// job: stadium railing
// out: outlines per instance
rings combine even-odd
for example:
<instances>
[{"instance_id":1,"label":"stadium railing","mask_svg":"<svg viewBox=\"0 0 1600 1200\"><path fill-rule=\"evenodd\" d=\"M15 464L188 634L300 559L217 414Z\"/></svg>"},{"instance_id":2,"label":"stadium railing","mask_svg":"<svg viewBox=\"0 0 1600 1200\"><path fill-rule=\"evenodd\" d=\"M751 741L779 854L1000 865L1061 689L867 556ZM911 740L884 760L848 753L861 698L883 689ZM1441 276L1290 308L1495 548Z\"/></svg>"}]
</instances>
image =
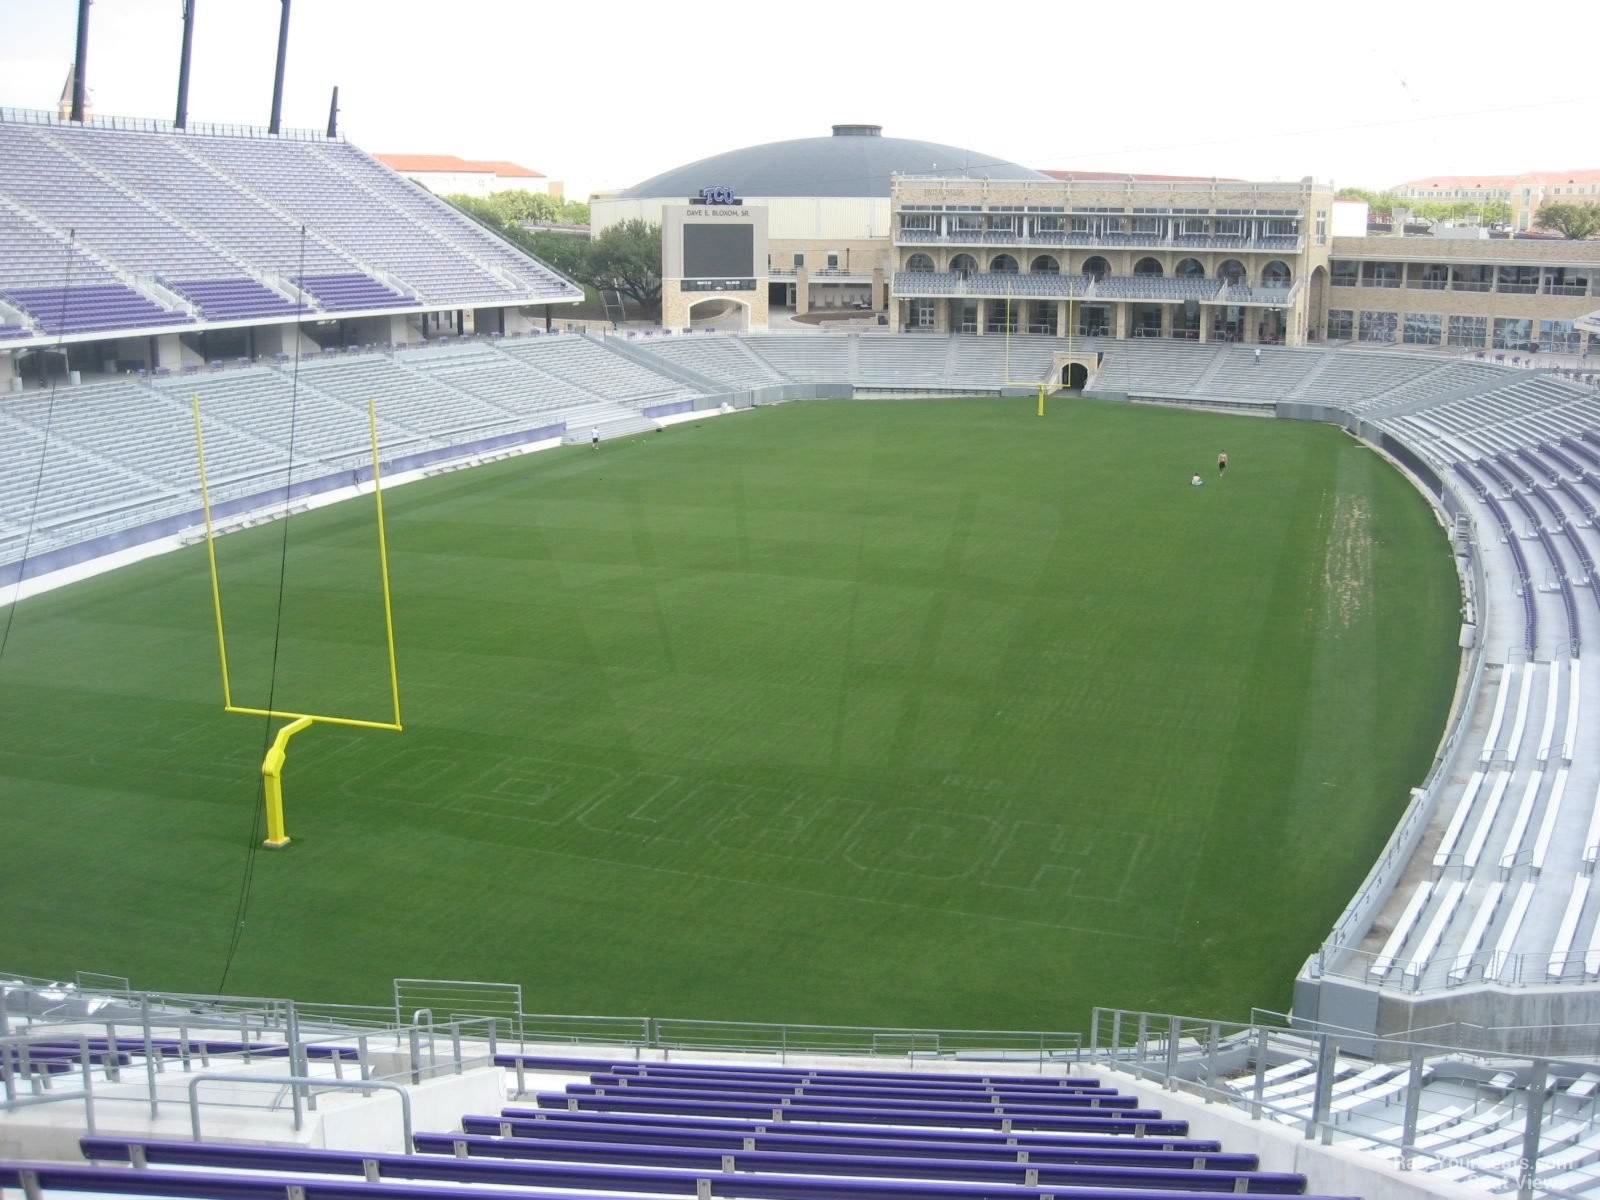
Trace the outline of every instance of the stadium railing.
<instances>
[{"instance_id":1,"label":"stadium railing","mask_svg":"<svg viewBox=\"0 0 1600 1200\"><path fill-rule=\"evenodd\" d=\"M9 107L0 107L0 122L23 124L97 128L148 132L183 133L194 135L229 136L280 140L345 142L344 134L330 138L323 130L286 128L275 134L266 127L226 123L191 122L181 130L171 122L158 119L115 116L92 116L81 122L73 122L52 111Z\"/></svg>"},{"instance_id":2,"label":"stadium railing","mask_svg":"<svg viewBox=\"0 0 1600 1200\"><path fill-rule=\"evenodd\" d=\"M1381 1037L1256 1008L1250 1022L1232 1022L1138 1010L1095 1008L1085 1059L1183 1093L1241 1110L1252 1120L1299 1127L1305 1139L1388 1157L1402 1171L1442 1169L1456 1178L1475 1175L1527 1200L1533 1196L1576 1197L1581 1193L1558 1186L1548 1177L1569 1167L1557 1154L1571 1149L1580 1126L1592 1138L1600 1079L1592 1058L1600 1026L1485 1027L1456 1023L1415 1030L1407 1038ZM1508 1053L1505 1048L1532 1036L1543 1044L1540 1055ZM1591 1180L1567 1173L1561 1181L1586 1189ZM1579 1167L1598 1168L1584 1156Z\"/></svg>"}]
</instances>

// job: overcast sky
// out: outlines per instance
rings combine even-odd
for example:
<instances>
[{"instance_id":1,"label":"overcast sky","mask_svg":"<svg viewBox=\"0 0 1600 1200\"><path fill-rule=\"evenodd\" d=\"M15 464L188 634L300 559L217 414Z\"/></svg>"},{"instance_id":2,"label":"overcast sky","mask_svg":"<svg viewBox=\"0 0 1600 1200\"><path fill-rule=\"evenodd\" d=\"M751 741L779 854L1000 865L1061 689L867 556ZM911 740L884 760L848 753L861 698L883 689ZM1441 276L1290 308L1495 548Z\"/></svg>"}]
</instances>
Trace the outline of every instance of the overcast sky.
<instances>
[{"instance_id":1,"label":"overcast sky","mask_svg":"<svg viewBox=\"0 0 1600 1200\"><path fill-rule=\"evenodd\" d=\"M294 0L284 116L288 126L324 127L331 86L341 86L342 131L369 152L440 152L516 161L566 182L569 196L629 185L671 167L745 144L827 134L832 123L881 123L886 134L942 142L1030 166L1295 179L1308 174L1343 185L1386 186L1415 176L1600 166L1594 142L1600 85L1582 50L1516 19L1517 10L1466 0L1448 7L1200 5L1154 0L1133 6L1054 2L881 4L754 3L684 4L510 0ZM88 78L97 115L173 117L182 0L94 0ZM270 104L279 0L198 0L190 119L266 125ZM0 107L52 108L73 55L76 0L0 0Z\"/></svg>"}]
</instances>

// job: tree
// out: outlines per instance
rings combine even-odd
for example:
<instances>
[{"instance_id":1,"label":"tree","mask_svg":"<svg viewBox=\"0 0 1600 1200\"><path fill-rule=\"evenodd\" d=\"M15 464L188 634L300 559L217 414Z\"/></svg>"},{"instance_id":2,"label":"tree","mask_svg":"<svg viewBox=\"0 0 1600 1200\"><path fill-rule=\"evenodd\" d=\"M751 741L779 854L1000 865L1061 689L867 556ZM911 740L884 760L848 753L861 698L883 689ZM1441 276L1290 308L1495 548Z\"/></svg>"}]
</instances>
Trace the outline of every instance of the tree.
<instances>
[{"instance_id":1,"label":"tree","mask_svg":"<svg viewBox=\"0 0 1600 1200\"><path fill-rule=\"evenodd\" d=\"M1338 190L1336 198L1363 201L1369 205L1369 217L1386 220L1390 218L1395 208L1415 208L1412 203L1390 192L1380 192L1354 187L1349 187Z\"/></svg>"},{"instance_id":2,"label":"tree","mask_svg":"<svg viewBox=\"0 0 1600 1200\"><path fill-rule=\"evenodd\" d=\"M520 247L563 274L581 283L590 283L590 258L591 242L584 236L547 230L527 230L518 226L510 226L505 235Z\"/></svg>"},{"instance_id":3,"label":"tree","mask_svg":"<svg viewBox=\"0 0 1600 1200\"><path fill-rule=\"evenodd\" d=\"M640 304L653 304L659 300L661 291L661 230L659 225L635 218L611 226L588 244L587 282L597 287L615 286Z\"/></svg>"},{"instance_id":4,"label":"tree","mask_svg":"<svg viewBox=\"0 0 1600 1200\"><path fill-rule=\"evenodd\" d=\"M1480 222L1484 224L1504 225L1511 222L1513 215L1512 208L1508 201L1485 201L1480 208Z\"/></svg>"},{"instance_id":5,"label":"tree","mask_svg":"<svg viewBox=\"0 0 1600 1200\"><path fill-rule=\"evenodd\" d=\"M508 196L522 196L557 203L540 194L521 192L502 192L485 199L456 193L442 197L454 206L542 262L579 283L590 283L589 256L591 242L585 237L571 234L527 229L505 215L509 212L530 211L537 206L499 199Z\"/></svg>"},{"instance_id":6,"label":"tree","mask_svg":"<svg viewBox=\"0 0 1600 1200\"><path fill-rule=\"evenodd\" d=\"M1594 237L1600 233L1600 205L1552 202L1542 205L1535 214L1535 224L1540 228L1560 233L1569 240L1581 240Z\"/></svg>"}]
</instances>

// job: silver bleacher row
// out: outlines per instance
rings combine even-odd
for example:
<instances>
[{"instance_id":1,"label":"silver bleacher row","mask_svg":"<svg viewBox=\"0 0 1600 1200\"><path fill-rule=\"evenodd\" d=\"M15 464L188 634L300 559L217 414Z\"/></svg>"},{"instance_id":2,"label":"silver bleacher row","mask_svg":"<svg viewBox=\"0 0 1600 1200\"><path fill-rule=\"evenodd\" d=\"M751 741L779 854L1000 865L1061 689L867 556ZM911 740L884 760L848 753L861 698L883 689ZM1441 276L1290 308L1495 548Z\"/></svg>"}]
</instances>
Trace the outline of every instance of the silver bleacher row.
<instances>
[{"instance_id":1,"label":"silver bleacher row","mask_svg":"<svg viewBox=\"0 0 1600 1200\"><path fill-rule=\"evenodd\" d=\"M122 130L57 123L46 125L0 121L0 160L8 164L0 183L0 288L80 286L113 278L211 280L274 277L280 287L299 275L355 273L384 279L425 303L534 303L582 298L576 287L347 143L228 137L194 133Z\"/></svg>"},{"instance_id":2,"label":"silver bleacher row","mask_svg":"<svg viewBox=\"0 0 1600 1200\"><path fill-rule=\"evenodd\" d=\"M1582 689L1583 648L1600 646L1600 593L1594 571L1600 555L1600 399L1587 389L1553 376L1508 372L1509 381L1378 419L1381 426L1455 477L1478 507L1476 524L1496 603L1510 618L1501 645L1493 645L1481 698L1490 720L1475 749L1479 760L1460 787L1450 790L1434 819L1441 830L1428 877L1390 900L1382 944L1368 966L1369 977L1420 989L1482 980L1506 984L1593 982L1600 978L1600 891L1591 886L1600 850L1600 705Z\"/></svg>"},{"instance_id":3,"label":"silver bleacher row","mask_svg":"<svg viewBox=\"0 0 1600 1200\"><path fill-rule=\"evenodd\" d=\"M646 427L640 409L694 398L696 392L582 337L545 337L301 362L298 367L299 403L293 403L295 380L288 364L144 380L129 378L0 399L0 564L40 553L197 509L200 498L191 397L202 398L209 485L216 502L261 493L293 480L311 480L371 461L367 402L377 402L380 444L389 458L550 426L600 427L607 435Z\"/></svg>"}]
</instances>

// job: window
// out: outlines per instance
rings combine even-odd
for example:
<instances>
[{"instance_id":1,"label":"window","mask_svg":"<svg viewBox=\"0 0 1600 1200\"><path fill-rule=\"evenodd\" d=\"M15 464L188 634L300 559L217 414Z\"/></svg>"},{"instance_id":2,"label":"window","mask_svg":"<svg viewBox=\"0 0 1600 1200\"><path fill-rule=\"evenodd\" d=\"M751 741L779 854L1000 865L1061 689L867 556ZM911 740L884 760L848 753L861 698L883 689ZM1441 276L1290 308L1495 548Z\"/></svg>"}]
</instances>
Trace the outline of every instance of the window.
<instances>
[{"instance_id":1,"label":"window","mask_svg":"<svg viewBox=\"0 0 1600 1200\"><path fill-rule=\"evenodd\" d=\"M1576 353L1579 349L1579 335L1571 320L1540 320L1540 329L1538 341L1540 349L1549 352Z\"/></svg>"},{"instance_id":2,"label":"window","mask_svg":"<svg viewBox=\"0 0 1600 1200\"><path fill-rule=\"evenodd\" d=\"M1391 344L1395 342L1398 329L1398 313L1385 311L1362 310L1359 315L1358 337L1360 341Z\"/></svg>"},{"instance_id":3,"label":"window","mask_svg":"<svg viewBox=\"0 0 1600 1200\"><path fill-rule=\"evenodd\" d=\"M1525 351L1531 349L1532 335L1532 320L1525 318L1494 318L1492 346L1496 349Z\"/></svg>"},{"instance_id":4,"label":"window","mask_svg":"<svg viewBox=\"0 0 1600 1200\"><path fill-rule=\"evenodd\" d=\"M1478 348L1483 348L1487 339L1487 318L1483 316L1453 316L1448 319L1448 345Z\"/></svg>"},{"instance_id":5,"label":"window","mask_svg":"<svg viewBox=\"0 0 1600 1200\"><path fill-rule=\"evenodd\" d=\"M964 333L974 333L978 332L977 317L977 303L973 301L964 301L961 306L960 330Z\"/></svg>"},{"instance_id":6,"label":"window","mask_svg":"<svg viewBox=\"0 0 1600 1200\"><path fill-rule=\"evenodd\" d=\"M1554 267L1545 269L1544 294L1575 296L1585 296L1589 291L1589 269L1580 267Z\"/></svg>"},{"instance_id":7,"label":"window","mask_svg":"<svg viewBox=\"0 0 1600 1200\"><path fill-rule=\"evenodd\" d=\"M907 271L931 272L936 269L933 259L927 254L920 253L911 255L907 262L906 267Z\"/></svg>"},{"instance_id":8,"label":"window","mask_svg":"<svg viewBox=\"0 0 1600 1200\"><path fill-rule=\"evenodd\" d=\"M1538 292L1540 272L1538 267L1502 266L1499 270L1495 290L1504 293L1531 294Z\"/></svg>"},{"instance_id":9,"label":"window","mask_svg":"<svg viewBox=\"0 0 1600 1200\"><path fill-rule=\"evenodd\" d=\"M1359 274L1359 264L1352 260L1332 260L1330 266L1331 286L1341 286L1352 287L1357 285Z\"/></svg>"},{"instance_id":10,"label":"window","mask_svg":"<svg viewBox=\"0 0 1600 1200\"><path fill-rule=\"evenodd\" d=\"M1425 290L1442 290L1447 286L1449 267L1442 264L1413 264L1408 269L1407 287Z\"/></svg>"},{"instance_id":11,"label":"window","mask_svg":"<svg viewBox=\"0 0 1600 1200\"><path fill-rule=\"evenodd\" d=\"M1406 344L1434 346L1440 344L1442 332L1442 316L1438 314L1416 313L1405 313L1403 339Z\"/></svg>"},{"instance_id":12,"label":"window","mask_svg":"<svg viewBox=\"0 0 1600 1200\"><path fill-rule=\"evenodd\" d=\"M803 268L805 264L805 258L803 253L794 253L793 258L793 266L796 268Z\"/></svg>"},{"instance_id":13,"label":"window","mask_svg":"<svg viewBox=\"0 0 1600 1200\"><path fill-rule=\"evenodd\" d=\"M1020 304L1007 302L1005 299L991 299L987 306L986 317L987 333L1016 332L1016 325Z\"/></svg>"},{"instance_id":14,"label":"window","mask_svg":"<svg viewBox=\"0 0 1600 1200\"><path fill-rule=\"evenodd\" d=\"M1329 310L1327 315L1328 323L1328 329L1327 336L1328 340L1351 340L1354 335L1354 310Z\"/></svg>"},{"instance_id":15,"label":"window","mask_svg":"<svg viewBox=\"0 0 1600 1200\"><path fill-rule=\"evenodd\" d=\"M1486 265L1454 266L1451 271L1451 291L1466 291L1485 292L1491 289L1494 269Z\"/></svg>"},{"instance_id":16,"label":"window","mask_svg":"<svg viewBox=\"0 0 1600 1200\"><path fill-rule=\"evenodd\" d=\"M1317 210L1316 214L1315 229L1316 244L1320 246L1326 244L1327 221L1326 210Z\"/></svg>"},{"instance_id":17,"label":"window","mask_svg":"<svg viewBox=\"0 0 1600 1200\"><path fill-rule=\"evenodd\" d=\"M829 253L827 256L827 269L837 269L839 265L839 257L837 253Z\"/></svg>"},{"instance_id":18,"label":"window","mask_svg":"<svg viewBox=\"0 0 1600 1200\"><path fill-rule=\"evenodd\" d=\"M1400 264L1389 262L1366 262L1361 264L1361 285L1365 287L1396 288L1400 287Z\"/></svg>"}]
</instances>

